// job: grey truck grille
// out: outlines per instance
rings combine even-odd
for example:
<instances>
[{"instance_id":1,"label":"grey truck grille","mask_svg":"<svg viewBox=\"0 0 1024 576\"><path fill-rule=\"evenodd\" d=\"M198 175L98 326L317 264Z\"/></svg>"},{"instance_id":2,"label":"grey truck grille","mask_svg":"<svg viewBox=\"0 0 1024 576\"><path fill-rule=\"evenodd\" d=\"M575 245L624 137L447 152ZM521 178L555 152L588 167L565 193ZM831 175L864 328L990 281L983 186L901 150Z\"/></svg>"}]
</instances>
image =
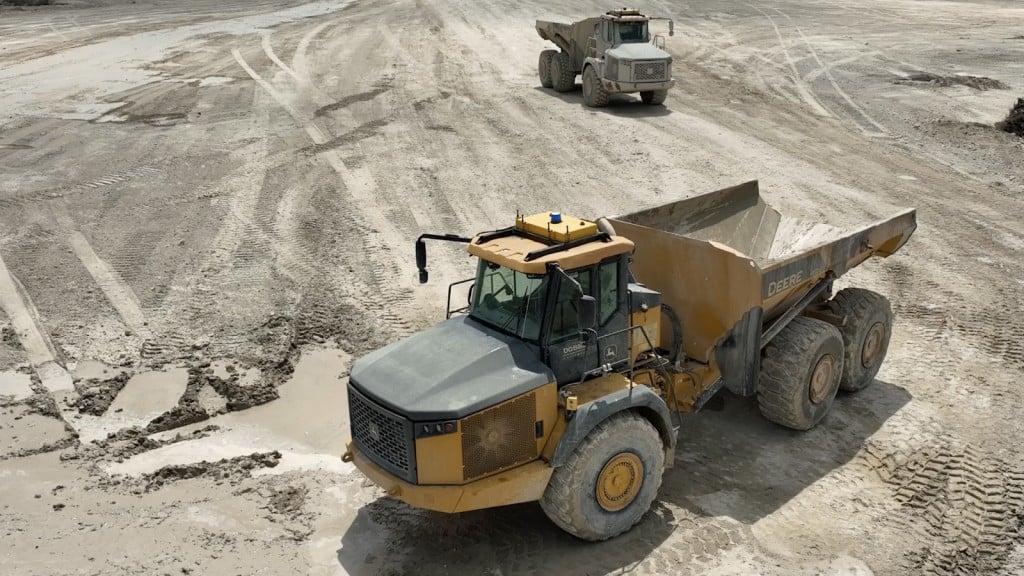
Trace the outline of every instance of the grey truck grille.
<instances>
[{"instance_id":1,"label":"grey truck grille","mask_svg":"<svg viewBox=\"0 0 1024 576\"><path fill-rule=\"evenodd\" d=\"M348 397L352 437L358 449L375 463L392 473L415 484L417 478L415 462L415 455L412 422L380 406L356 390L350 382L348 389Z\"/></svg>"},{"instance_id":2,"label":"grey truck grille","mask_svg":"<svg viewBox=\"0 0 1024 576\"><path fill-rule=\"evenodd\" d=\"M637 62L633 64L633 81L637 82L652 81L660 81L667 80L666 70L667 70L666 62L662 61L655 61L651 62Z\"/></svg>"}]
</instances>

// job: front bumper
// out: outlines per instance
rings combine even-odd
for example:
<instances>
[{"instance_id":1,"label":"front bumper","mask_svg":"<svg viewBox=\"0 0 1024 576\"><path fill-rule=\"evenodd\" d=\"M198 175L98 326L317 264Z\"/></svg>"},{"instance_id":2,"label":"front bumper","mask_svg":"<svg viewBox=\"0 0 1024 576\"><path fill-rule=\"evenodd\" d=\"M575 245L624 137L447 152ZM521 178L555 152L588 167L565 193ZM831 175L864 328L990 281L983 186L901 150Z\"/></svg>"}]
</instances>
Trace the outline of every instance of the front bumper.
<instances>
[{"instance_id":1,"label":"front bumper","mask_svg":"<svg viewBox=\"0 0 1024 576\"><path fill-rule=\"evenodd\" d=\"M662 90L666 90L672 88L675 84L674 80L670 80L661 82L622 82L603 79L601 81L602 86L607 92L618 93L623 93L647 91Z\"/></svg>"},{"instance_id":2,"label":"front bumper","mask_svg":"<svg viewBox=\"0 0 1024 576\"><path fill-rule=\"evenodd\" d=\"M539 500L544 493L553 470L548 464L541 460L536 460L501 473L462 485L416 485L399 478L373 463L356 449L351 440L346 446L346 452L342 457L343 461L354 463L357 468L375 484L385 490L389 496L416 507L449 513L454 513Z\"/></svg>"}]
</instances>

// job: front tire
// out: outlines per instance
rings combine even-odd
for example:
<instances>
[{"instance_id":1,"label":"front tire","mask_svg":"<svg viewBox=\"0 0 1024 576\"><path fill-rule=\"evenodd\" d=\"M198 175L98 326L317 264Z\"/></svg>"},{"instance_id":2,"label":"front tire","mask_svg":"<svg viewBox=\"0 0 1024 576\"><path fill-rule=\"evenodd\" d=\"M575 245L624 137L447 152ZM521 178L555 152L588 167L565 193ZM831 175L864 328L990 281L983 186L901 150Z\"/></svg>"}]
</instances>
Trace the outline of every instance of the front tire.
<instances>
[{"instance_id":1,"label":"front tire","mask_svg":"<svg viewBox=\"0 0 1024 576\"><path fill-rule=\"evenodd\" d=\"M551 65L552 59L558 52L550 49L541 51L538 64L538 74L542 87L547 88L551 88L552 86Z\"/></svg>"},{"instance_id":2,"label":"front tire","mask_svg":"<svg viewBox=\"0 0 1024 576\"><path fill-rule=\"evenodd\" d=\"M885 357L891 336L892 324L892 313L889 301L882 295L869 290L856 288L847 288L840 291L833 300L837 314L846 318L846 323L840 330L845 346L844 366L840 386L843 391L856 392L870 385L876 376Z\"/></svg>"},{"instance_id":3,"label":"front tire","mask_svg":"<svg viewBox=\"0 0 1024 576\"><path fill-rule=\"evenodd\" d=\"M757 397L761 413L770 421L797 430L807 430L817 424L829 410L838 391L843 370L844 348L842 336L834 326L822 321L806 317L796 317L767 346L762 364Z\"/></svg>"},{"instance_id":4,"label":"front tire","mask_svg":"<svg viewBox=\"0 0 1024 576\"><path fill-rule=\"evenodd\" d=\"M610 97L609 93L603 88L594 66L587 66L584 71L583 78L583 90L584 102L587 106L594 107L603 107L608 105Z\"/></svg>"},{"instance_id":5,"label":"front tire","mask_svg":"<svg viewBox=\"0 0 1024 576\"><path fill-rule=\"evenodd\" d=\"M634 412L621 412L598 424L579 445L565 464L554 471L540 504L547 516L562 529L583 540L600 541L619 535L637 524L650 507L660 486L664 469L664 446L658 432L650 422Z\"/></svg>"},{"instance_id":6,"label":"front tire","mask_svg":"<svg viewBox=\"0 0 1024 576\"><path fill-rule=\"evenodd\" d=\"M562 52L558 52L552 55L550 66L550 71L552 87L556 92L567 92L575 89L575 72L568 54Z\"/></svg>"},{"instance_id":7,"label":"front tire","mask_svg":"<svg viewBox=\"0 0 1024 576\"><path fill-rule=\"evenodd\" d=\"M664 90L644 91L640 93L641 100L644 104L651 105L659 105L664 103L667 98L668 90Z\"/></svg>"}]
</instances>

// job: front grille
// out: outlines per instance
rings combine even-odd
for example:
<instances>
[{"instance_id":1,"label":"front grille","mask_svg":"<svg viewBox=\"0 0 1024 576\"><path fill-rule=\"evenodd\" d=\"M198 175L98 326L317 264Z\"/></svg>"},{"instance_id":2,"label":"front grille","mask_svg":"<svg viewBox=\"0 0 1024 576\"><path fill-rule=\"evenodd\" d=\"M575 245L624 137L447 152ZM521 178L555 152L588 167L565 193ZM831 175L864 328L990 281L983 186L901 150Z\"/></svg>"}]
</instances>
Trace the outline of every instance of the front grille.
<instances>
[{"instance_id":1,"label":"front grille","mask_svg":"<svg viewBox=\"0 0 1024 576\"><path fill-rule=\"evenodd\" d=\"M462 420L463 478L468 481L515 465L533 460L537 457L536 422L536 408L535 393L530 393L499 405L472 415Z\"/></svg>"},{"instance_id":2,"label":"front grille","mask_svg":"<svg viewBox=\"0 0 1024 576\"><path fill-rule=\"evenodd\" d=\"M662 61L653 61L649 62L637 62L633 64L633 82L656 81L668 80L666 72L667 68L666 62Z\"/></svg>"},{"instance_id":3,"label":"front grille","mask_svg":"<svg viewBox=\"0 0 1024 576\"><path fill-rule=\"evenodd\" d=\"M350 383L348 387L348 395L351 429L353 440L358 448L374 462L389 471L411 482L416 482L415 451L413 447L413 429L410 421L378 405L358 392Z\"/></svg>"}]
</instances>

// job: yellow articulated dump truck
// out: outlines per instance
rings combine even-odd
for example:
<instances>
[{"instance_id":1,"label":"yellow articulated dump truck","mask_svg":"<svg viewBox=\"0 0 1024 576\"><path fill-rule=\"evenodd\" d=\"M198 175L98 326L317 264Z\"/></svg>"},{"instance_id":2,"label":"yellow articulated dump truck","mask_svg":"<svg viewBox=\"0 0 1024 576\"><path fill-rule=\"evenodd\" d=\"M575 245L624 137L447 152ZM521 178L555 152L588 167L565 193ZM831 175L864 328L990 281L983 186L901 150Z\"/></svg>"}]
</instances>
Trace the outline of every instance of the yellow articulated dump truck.
<instances>
[{"instance_id":1,"label":"yellow articulated dump truck","mask_svg":"<svg viewBox=\"0 0 1024 576\"><path fill-rule=\"evenodd\" d=\"M611 219L586 220L554 212L516 218L513 226L468 237L424 234L415 244L421 283L427 280L425 239L465 242L478 264L466 305L453 309L450 294L447 320L359 359L352 367L348 389L351 437L344 457L391 496L414 506L452 513L537 500L556 525L584 540L604 540L631 529L648 510L660 486L664 469L673 465L679 424L684 414L697 411L720 389L755 398L765 418L792 429L810 429L826 415L839 389L855 392L871 383L885 356L891 332L892 309L884 296L858 287L832 293L833 280L872 256L887 257L901 248L917 226L914 210L851 231L787 218L764 202L754 181L748 183Z\"/></svg>"}]
</instances>

